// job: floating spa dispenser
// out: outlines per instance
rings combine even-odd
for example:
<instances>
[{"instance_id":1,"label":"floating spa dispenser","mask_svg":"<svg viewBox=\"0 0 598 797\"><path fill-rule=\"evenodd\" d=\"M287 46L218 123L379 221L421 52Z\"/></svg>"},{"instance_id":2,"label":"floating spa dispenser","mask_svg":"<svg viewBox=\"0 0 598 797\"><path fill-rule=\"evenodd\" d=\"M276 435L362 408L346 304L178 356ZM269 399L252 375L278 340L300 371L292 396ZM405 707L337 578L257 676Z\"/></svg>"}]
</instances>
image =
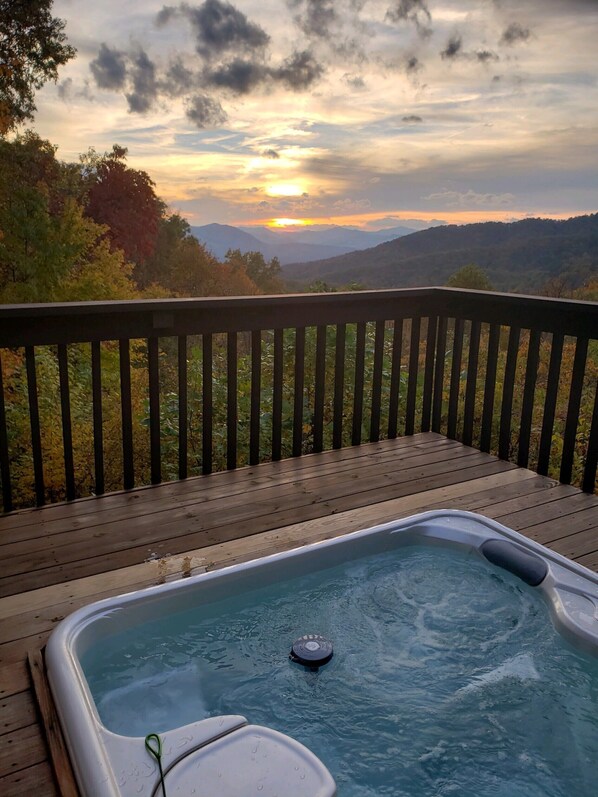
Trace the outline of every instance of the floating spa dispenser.
<instances>
[{"instance_id":1,"label":"floating spa dispenser","mask_svg":"<svg viewBox=\"0 0 598 797\"><path fill-rule=\"evenodd\" d=\"M292 661L313 669L317 669L330 661L333 655L333 647L331 641L318 634L306 634L296 640L293 644L289 657Z\"/></svg>"}]
</instances>

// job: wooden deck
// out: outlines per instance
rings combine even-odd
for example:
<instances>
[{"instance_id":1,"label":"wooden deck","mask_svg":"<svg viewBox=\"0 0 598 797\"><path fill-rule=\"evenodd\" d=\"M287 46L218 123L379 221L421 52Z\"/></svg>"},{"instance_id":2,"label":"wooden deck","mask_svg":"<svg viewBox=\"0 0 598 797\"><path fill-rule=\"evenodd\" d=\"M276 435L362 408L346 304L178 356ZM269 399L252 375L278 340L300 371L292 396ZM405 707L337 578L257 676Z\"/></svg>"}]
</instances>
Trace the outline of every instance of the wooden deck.
<instances>
[{"instance_id":1,"label":"wooden deck","mask_svg":"<svg viewBox=\"0 0 598 797\"><path fill-rule=\"evenodd\" d=\"M0 549L3 555L0 576L0 793L4 795L57 795L44 741L37 719L26 663L27 652L42 647L56 624L76 608L103 597L189 575L434 508L457 508L479 512L519 531L590 568L598 570L598 499L433 433L429 433L256 466L175 483L14 514L0 518Z\"/></svg>"}]
</instances>

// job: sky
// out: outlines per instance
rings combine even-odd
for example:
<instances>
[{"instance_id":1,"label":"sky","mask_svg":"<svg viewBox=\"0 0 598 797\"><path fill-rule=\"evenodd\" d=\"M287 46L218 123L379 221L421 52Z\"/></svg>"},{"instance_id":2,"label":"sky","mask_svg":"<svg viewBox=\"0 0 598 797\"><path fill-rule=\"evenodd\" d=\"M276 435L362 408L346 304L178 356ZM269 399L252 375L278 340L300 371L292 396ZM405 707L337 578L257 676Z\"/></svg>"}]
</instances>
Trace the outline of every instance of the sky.
<instances>
[{"instance_id":1,"label":"sky","mask_svg":"<svg viewBox=\"0 0 598 797\"><path fill-rule=\"evenodd\" d=\"M372 230L436 219L457 224L488 220L509 221L531 216L562 218L598 211L598 0L233 0L165 4L151 0L55 0L52 13L65 21L68 40L78 51L75 59L61 68L57 84L48 84L36 94L35 130L58 146L58 157L74 161L91 146L101 153L118 144L128 148L128 165L149 172L159 196L196 226L216 222L235 225L346 224Z\"/></svg>"}]
</instances>

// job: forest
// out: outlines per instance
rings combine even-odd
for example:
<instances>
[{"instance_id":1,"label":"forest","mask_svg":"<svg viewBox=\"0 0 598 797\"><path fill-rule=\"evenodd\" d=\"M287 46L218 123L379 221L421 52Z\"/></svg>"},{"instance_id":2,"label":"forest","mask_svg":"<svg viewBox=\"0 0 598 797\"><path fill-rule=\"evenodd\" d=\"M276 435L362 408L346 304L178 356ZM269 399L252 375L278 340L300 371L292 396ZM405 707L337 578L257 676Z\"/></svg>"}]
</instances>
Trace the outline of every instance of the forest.
<instances>
[{"instance_id":1,"label":"forest","mask_svg":"<svg viewBox=\"0 0 598 797\"><path fill-rule=\"evenodd\" d=\"M411 234L382 244L363 252L354 252L323 260L283 266L284 277L298 285L318 280L337 286L356 280L370 288L408 287L445 284L456 271L473 264L483 271L488 281L496 290L541 295L572 295L574 291L583 291L598 276L598 213L561 220L537 218L510 222L483 222L472 224L439 226Z\"/></svg>"}]
</instances>

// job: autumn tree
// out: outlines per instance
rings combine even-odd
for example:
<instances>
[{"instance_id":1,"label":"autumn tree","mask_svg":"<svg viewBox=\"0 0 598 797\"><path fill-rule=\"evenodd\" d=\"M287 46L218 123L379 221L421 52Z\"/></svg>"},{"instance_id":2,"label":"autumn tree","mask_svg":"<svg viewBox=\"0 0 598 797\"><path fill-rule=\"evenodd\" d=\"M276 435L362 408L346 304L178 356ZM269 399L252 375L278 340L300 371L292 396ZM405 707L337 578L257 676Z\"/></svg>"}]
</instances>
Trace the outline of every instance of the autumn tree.
<instances>
[{"instance_id":1,"label":"autumn tree","mask_svg":"<svg viewBox=\"0 0 598 797\"><path fill-rule=\"evenodd\" d=\"M154 183L146 172L130 168L126 164L127 149L114 144L111 152L99 156L92 148L82 159L83 175L88 185L86 214L96 222L108 226L107 234L113 249L122 249L127 260L137 265L143 264L155 252L160 220L164 211L164 205L154 192Z\"/></svg>"},{"instance_id":2,"label":"autumn tree","mask_svg":"<svg viewBox=\"0 0 598 797\"><path fill-rule=\"evenodd\" d=\"M247 275L263 293L280 293L285 289L281 280L281 266L278 258L274 257L268 262L260 251L252 251L243 253L238 249L229 249L225 257L225 264L229 265L234 269L244 269Z\"/></svg>"},{"instance_id":3,"label":"autumn tree","mask_svg":"<svg viewBox=\"0 0 598 797\"><path fill-rule=\"evenodd\" d=\"M257 295L263 292L247 274L246 270L238 268L227 263L220 264L214 275L216 279L214 280L212 289L214 293L206 295L231 296Z\"/></svg>"},{"instance_id":4,"label":"autumn tree","mask_svg":"<svg viewBox=\"0 0 598 797\"><path fill-rule=\"evenodd\" d=\"M176 212L170 215L163 215L159 220L155 246L152 254L142 263L136 264L134 272L135 279L140 289L146 289L153 285L159 285L166 288L172 283L172 274L177 268L177 262L179 249L185 239L191 236L190 224Z\"/></svg>"},{"instance_id":5,"label":"autumn tree","mask_svg":"<svg viewBox=\"0 0 598 797\"><path fill-rule=\"evenodd\" d=\"M569 298L576 297L576 293L586 285L596 280L598 272L598 259L587 252L583 254L569 257L565 259L559 272L550 277L540 288L538 292L541 295L556 298Z\"/></svg>"},{"instance_id":6,"label":"autumn tree","mask_svg":"<svg viewBox=\"0 0 598 797\"><path fill-rule=\"evenodd\" d=\"M470 289L492 291L494 289L484 270L475 264L470 264L464 266L452 274L447 281L446 285L449 287Z\"/></svg>"},{"instance_id":7,"label":"autumn tree","mask_svg":"<svg viewBox=\"0 0 598 797\"><path fill-rule=\"evenodd\" d=\"M308 284L307 292L312 293L327 293L336 292L337 288L320 279L318 279Z\"/></svg>"},{"instance_id":8,"label":"autumn tree","mask_svg":"<svg viewBox=\"0 0 598 797\"><path fill-rule=\"evenodd\" d=\"M56 159L54 146L33 133L27 133L12 141L0 140L0 301L14 302L128 298L134 295L134 287L130 279L130 266L125 263L122 252L112 252L104 239L106 228L85 217L77 196L80 191L73 179L73 170Z\"/></svg>"},{"instance_id":9,"label":"autumn tree","mask_svg":"<svg viewBox=\"0 0 598 797\"><path fill-rule=\"evenodd\" d=\"M74 57L76 50L66 43L65 24L63 20L51 16L53 0L0 0L0 135L4 135L25 121L32 119L35 111L34 94L47 80L57 80L59 67Z\"/></svg>"},{"instance_id":10,"label":"autumn tree","mask_svg":"<svg viewBox=\"0 0 598 797\"><path fill-rule=\"evenodd\" d=\"M193 236L189 235L181 239L173 252L167 279L163 284L172 289L176 294L189 297L198 296L216 296L249 295L260 293L259 289L247 274L244 265L236 266L229 263L221 264L211 252Z\"/></svg>"},{"instance_id":11,"label":"autumn tree","mask_svg":"<svg viewBox=\"0 0 598 797\"><path fill-rule=\"evenodd\" d=\"M594 277L585 281L584 285L575 290L573 294L573 298L586 301L598 302L598 277Z\"/></svg>"}]
</instances>

